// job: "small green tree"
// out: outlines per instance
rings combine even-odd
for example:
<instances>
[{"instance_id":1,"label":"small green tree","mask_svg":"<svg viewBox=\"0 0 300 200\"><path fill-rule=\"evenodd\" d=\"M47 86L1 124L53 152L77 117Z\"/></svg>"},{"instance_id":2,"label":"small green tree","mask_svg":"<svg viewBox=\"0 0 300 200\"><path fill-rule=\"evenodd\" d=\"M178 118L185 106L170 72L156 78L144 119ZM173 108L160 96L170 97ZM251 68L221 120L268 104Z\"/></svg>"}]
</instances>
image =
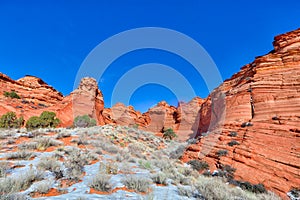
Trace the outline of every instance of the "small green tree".
<instances>
[{"instance_id":1,"label":"small green tree","mask_svg":"<svg viewBox=\"0 0 300 200\"><path fill-rule=\"evenodd\" d=\"M40 117L39 117L41 121L42 127L46 128L47 127L57 127L59 125L60 121L57 117L56 119L56 114L53 112L47 111L45 111L41 113Z\"/></svg>"},{"instance_id":2,"label":"small green tree","mask_svg":"<svg viewBox=\"0 0 300 200\"><path fill-rule=\"evenodd\" d=\"M92 118L87 115L81 115L83 116L78 116L74 119L74 123L73 123L75 127L89 127L96 126L97 123L95 119Z\"/></svg>"},{"instance_id":3,"label":"small green tree","mask_svg":"<svg viewBox=\"0 0 300 200\"><path fill-rule=\"evenodd\" d=\"M23 126L24 124L24 120L22 116L19 118L17 118L16 113L12 112L7 112L7 113L1 116L0 121L0 128L19 128Z\"/></svg>"},{"instance_id":4,"label":"small green tree","mask_svg":"<svg viewBox=\"0 0 300 200\"><path fill-rule=\"evenodd\" d=\"M56 119L56 114L53 112L48 111L44 111L38 118L38 116L34 116L30 118L29 119L26 123L26 128L29 129L41 128L52 127L56 127L59 125L60 121L57 117Z\"/></svg>"},{"instance_id":5,"label":"small green tree","mask_svg":"<svg viewBox=\"0 0 300 200\"><path fill-rule=\"evenodd\" d=\"M177 136L173 130L172 128L167 128L169 129L164 130L163 137L165 139L169 138L171 140L176 137L177 137Z\"/></svg>"},{"instance_id":6,"label":"small green tree","mask_svg":"<svg viewBox=\"0 0 300 200\"><path fill-rule=\"evenodd\" d=\"M41 128L42 126L42 124L40 118L37 116L33 116L29 118L26 123L26 128L29 129Z\"/></svg>"}]
</instances>

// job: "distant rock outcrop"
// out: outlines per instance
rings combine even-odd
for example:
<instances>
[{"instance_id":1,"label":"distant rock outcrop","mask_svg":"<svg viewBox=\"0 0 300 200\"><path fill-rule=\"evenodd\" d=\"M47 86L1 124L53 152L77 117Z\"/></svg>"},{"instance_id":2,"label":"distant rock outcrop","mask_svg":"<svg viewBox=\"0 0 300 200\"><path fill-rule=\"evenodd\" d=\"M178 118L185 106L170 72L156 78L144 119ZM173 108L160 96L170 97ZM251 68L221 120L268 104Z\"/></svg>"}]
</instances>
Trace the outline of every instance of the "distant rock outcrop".
<instances>
[{"instance_id":1,"label":"distant rock outcrop","mask_svg":"<svg viewBox=\"0 0 300 200\"><path fill-rule=\"evenodd\" d=\"M134 110L135 109L131 106L127 106L127 108L124 104L120 103L116 103L113 107L109 108L105 108L102 114L104 119L105 124L114 124L130 126L138 126L138 127L143 129L149 122L149 117L146 115Z\"/></svg>"},{"instance_id":2,"label":"distant rock outcrop","mask_svg":"<svg viewBox=\"0 0 300 200\"><path fill-rule=\"evenodd\" d=\"M268 188L280 194L284 198L286 198L286 193L293 187L299 187L300 183L300 29L275 37L274 46L274 50L265 56L257 57L254 62L241 68L241 71L231 77L218 87L206 100L202 105L199 115L200 115L198 136L201 137L200 141L196 144L191 145L187 150L182 159L187 162L190 159L203 159L209 162L212 170L224 165L229 165L237 169L235 173L235 178L253 183L262 183ZM225 150L229 153L225 156L219 157L217 152ZM222 105L222 98L224 98L224 108L216 109L216 105ZM231 146L229 145L234 140L236 145ZM211 103L213 98L216 103ZM206 136L201 136L205 133Z\"/></svg>"}]
</instances>

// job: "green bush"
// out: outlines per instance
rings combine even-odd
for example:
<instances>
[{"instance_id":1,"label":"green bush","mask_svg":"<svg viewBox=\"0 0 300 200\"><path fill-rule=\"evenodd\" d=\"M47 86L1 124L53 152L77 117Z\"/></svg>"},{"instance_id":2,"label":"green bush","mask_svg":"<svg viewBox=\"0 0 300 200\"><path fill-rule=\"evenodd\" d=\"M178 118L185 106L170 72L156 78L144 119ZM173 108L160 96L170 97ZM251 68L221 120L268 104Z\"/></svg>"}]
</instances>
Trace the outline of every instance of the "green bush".
<instances>
[{"instance_id":1,"label":"green bush","mask_svg":"<svg viewBox=\"0 0 300 200\"><path fill-rule=\"evenodd\" d=\"M20 96L14 91L9 92L5 91L4 91L3 95L6 97L15 98L20 99Z\"/></svg>"},{"instance_id":2,"label":"green bush","mask_svg":"<svg viewBox=\"0 0 300 200\"><path fill-rule=\"evenodd\" d=\"M16 114L13 112L7 112L7 113L1 116L0 121L0 128L19 128L23 126L24 124L24 120L22 116L19 118L17 118Z\"/></svg>"},{"instance_id":3,"label":"green bush","mask_svg":"<svg viewBox=\"0 0 300 200\"><path fill-rule=\"evenodd\" d=\"M33 129L42 127L41 126L41 121L39 117L35 116L32 117L31 117L27 120L26 124L26 128L29 129Z\"/></svg>"},{"instance_id":4,"label":"green bush","mask_svg":"<svg viewBox=\"0 0 300 200\"><path fill-rule=\"evenodd\" d=\"M89 127L96 126L96 124L97 124L95 119L92 118L87 115L83 115L81 116L77 116L74 120L74 126L77 127Z\"/></svg>"},{"instance_id":5,"label":"green bush","mask_svg":"<svg viewBox=\"0 0 300 200\"><path fill-rule=\"evenodd\" d=\"M216 154L218 157L225 156L229 153L228 152L227 150L218 150L216 153Z\"/></svg>"},{"instance_id":6,"label":"green bush","mask_svg":"<svg viewBox=\"0 0 300 200\"><path fill-rule=\"evenodd\" d=\"M57 117L56 119L56 114L53 112L47 111L45 111L41 113L40 118L42 125L42 127L55 127L59 125L60 121Z\"/></svg>"},{"instance_id":7,"label":"green bush","mask_svg":"<svg viewBox=\"0 0 300 200\"><path fill-rule=\"evenodd\" d=\"M39 117L35 116L31 117L26 123L26 128L29 129L41 128L52 127L56 127L59 125L60 121L57 117L56 119L56 114L53 112L48 111L44 111Z\"/></svg>"},{"instance_id":8,"label":"green bush","mask_svg":"<svg viewBox=\"0 0 300 200\"><path fill-rule=\"evenodd\" d=\"M177 136L173 130L172 128L167 128L169 129L164 130L163 137L165 139L169 138L171 140L176 137L177 137Z\"/></svg>"},{"instance_id":9,"label":"green bush","mask_svg":"<svg viewBox=\"0 0 300 200\"><path fill-rule=\"evenodd\" d=\"M267 192L263 184L259 183L260 184L252 184L246 181L247 182L244 182L236 181L238 186L244 190L247 190L253 193L265 193Z\"/></svg>"},{"instance_id":10,"label":"green bush","mask_svg":"<svg viewBox=\"0 0 300 200\"><path fill-rule=\"evenodd\" d=\"M231 146L239 145L239 143L237 141L233 140L229 142L228 145Z\"/></svg>"},{"instance_id":11,"label":"green bush","mask_svg":"<svg viewBox=\"0 0 300 200\"><path fill-rule=\"evenodd\" d=\"M195 170L199 171L200 170L208 169L209 167L210 166L206 163L208 162L196 160L189 160L187 164L191 165L191 167Z\"/></svg>"}]
</instances>

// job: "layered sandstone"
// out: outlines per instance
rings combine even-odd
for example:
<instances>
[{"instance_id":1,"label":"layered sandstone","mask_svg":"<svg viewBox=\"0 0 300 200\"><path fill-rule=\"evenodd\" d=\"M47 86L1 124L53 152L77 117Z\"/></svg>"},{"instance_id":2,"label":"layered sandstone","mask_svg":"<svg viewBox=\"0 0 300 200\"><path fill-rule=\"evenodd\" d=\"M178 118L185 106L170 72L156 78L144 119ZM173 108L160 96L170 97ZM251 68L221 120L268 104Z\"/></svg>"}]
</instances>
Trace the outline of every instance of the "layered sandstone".
<instances>
[{"instance_id":1,"label":"layered sandstone","mask_svg":"<svg viewBox=\"0 0 300 200\"><path fill-rule=\"evenodd\" d=\"M104 108L103 96L98 87L96 80L92 78L83 78L80 83L77 89L72 92L69 96L65 97L59 92L39 78L32 76L26 76L16 81L1 73L0 74L0 113L1 115L9 111L13 111L19 116L23 116L26 120L33 116L39 116L44 110L56 112L58 118L62 121L61 126L71 126L74 118L79 115L84 115L86 114L98 120L98 124L104 124L102 116L102 112ZM2 95L5 91L9 92L14 90L20 97L20 99L13 99Z\"/></svg>"},{"instance_id":2,"label":"layered sandstone","mask_svg":"<svg viewBox=\"0 0 300 200\"><path fill-rule=\"evenodd\" d=\"M199 142L189 147L183 157L184 162L190 159L204 159L210 163L211 169L215 169L223 165L229 165L236 168L235 179L249 181L252 183L263 183L268 189L272 190L286 198L286 193L293 187L299 187L300 183L300 28L298 30L275 37L274 46L274 50L265 56L257 57L252 63L242 67L240 72L234 75L215 90L202 105L199 113L200 117L198 136L202 137ZM228 150L227 156L218 157L217 152L221 150ZM232 141L237 141L240 145L229 146L228 143ZM235 132L238 136L233 136Z\"/></svg>"},{"instance_id":3,"label":"layered sandstone","mask_svg":"<svg viewBox=\"0 0 300 200\"><path fill-rule=\"evenodd\" d=\"M52 106L63 100L63 95L52 87L50 86L41 79L33 76L27 76L16 81L13 80L4 74L0 73L0 113L3 114L9 111L16 112L18 116L22 115L26 120L33 115L40 115L41 111L47 109ZM4 92L10 92L15 91L20 97L20 99L12 99L3 95Z\"/></svg>"},{"instance_id":4,"label":"layered sandstone","mask_svg":"<svg viewBox=\"0 0 300 200\"><path fill-rule=\"evenodd\" d=\"M118 103L113 106L114 107L109 108L105 108L102 114L104 119L105 124L115 124L129 126L138 126L138 127L143 129L149 123L149 119L148 115L143 114L139 111L135 111L133 107L131 106L126 106L122 103Z\"/></svg>"}]
</instances>

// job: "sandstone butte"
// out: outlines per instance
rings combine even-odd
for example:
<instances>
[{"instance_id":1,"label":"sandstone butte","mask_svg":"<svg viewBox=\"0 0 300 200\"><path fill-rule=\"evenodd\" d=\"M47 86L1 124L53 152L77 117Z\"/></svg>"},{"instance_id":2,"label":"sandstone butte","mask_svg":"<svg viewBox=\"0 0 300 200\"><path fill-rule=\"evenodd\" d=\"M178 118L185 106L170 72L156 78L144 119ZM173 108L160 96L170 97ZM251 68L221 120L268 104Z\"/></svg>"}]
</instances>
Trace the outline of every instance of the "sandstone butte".
<instances>
[{"instance_id":1,"label":"sandstone butte","mask_svg":"<svg viewBox=\"0 0 300 200\"><path fill-rule=\"evenodd\" d=\"M258 57L251 63L243 66L241 70L214 90L207 98L203 99L196 97L187 103L180 102L177 107L171 106L164 101L151 108L145 113L136 112L133 107L118 103L110 108L104 108L103 96L98 87L96 80L92 78L83 78L77 89L65 97L38 77L28 76L15 81L0 72L0 92L15 90L22 99L13 99L0 95L0 115L10 111L16 112L18 116L24 116L25 120L32 116L38 115L45 110L55 112L62 122L61 127L71 126L75 116L87 114L96 119L99 125L110 124L137 126L141 129L156 132L161 132L167 128L173 128L177 133L181 141L190 138L198 138L197 144L189 145L181 159L186 162L191 159L203 159L209 163L212 171L223 165L229 165L237 169L235 173L235 179L247 181L255 184L262 183L269 189L286 198L286 194L291 188L300 186L300 38L300 29L274 37L274 50L264 56ZM220 157L216 155L219 150L228 150L228 155ZM228 143L234 140L240 144L229 147ZM232 137L233 131L238 135ZM247 121L249 126L244 126Z\"/></svg>"}]
</instances>

